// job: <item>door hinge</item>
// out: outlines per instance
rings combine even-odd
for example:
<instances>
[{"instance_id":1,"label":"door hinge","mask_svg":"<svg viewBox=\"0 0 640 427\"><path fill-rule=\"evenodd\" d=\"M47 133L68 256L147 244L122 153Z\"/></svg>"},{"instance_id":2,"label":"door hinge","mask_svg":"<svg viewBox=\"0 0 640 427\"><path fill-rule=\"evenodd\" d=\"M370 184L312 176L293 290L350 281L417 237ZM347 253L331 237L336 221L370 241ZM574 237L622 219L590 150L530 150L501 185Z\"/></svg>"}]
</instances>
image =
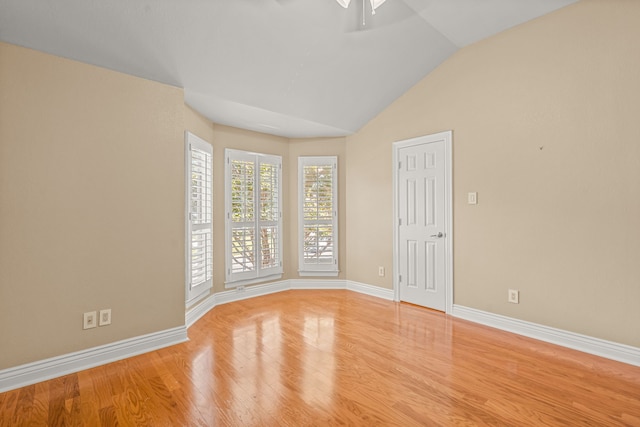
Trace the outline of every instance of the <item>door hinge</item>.
<instances>
[{"instance_id":1,"label":"door hinge","mask_svg":"<svg viewBox=\"0 0 640 427\"><path fill-rule=\"evenodd\" d=\"M399 282L402 282L402 277L403 276L399 275L399 280L398 278Z\"/></svg>"},{"instance_id":2,"label":"door hinge","mask_svg":"<svg viewBox=\"0 0 640 427\"><path fill-rule=\"evenodd\" d=\"M402 162L398 162L398 169L401 169L402 167Z\"/></svg>"},{"instance_id":3,"label":"door hinge","mask_svg":"<svg viewBox=\"0 0 640 427\"><path fill-rule=\"evenodd\" d=\"M400 217L398 220L398 225L401 226L402 224L402 220Z\"/></svg>"}]
</instances>

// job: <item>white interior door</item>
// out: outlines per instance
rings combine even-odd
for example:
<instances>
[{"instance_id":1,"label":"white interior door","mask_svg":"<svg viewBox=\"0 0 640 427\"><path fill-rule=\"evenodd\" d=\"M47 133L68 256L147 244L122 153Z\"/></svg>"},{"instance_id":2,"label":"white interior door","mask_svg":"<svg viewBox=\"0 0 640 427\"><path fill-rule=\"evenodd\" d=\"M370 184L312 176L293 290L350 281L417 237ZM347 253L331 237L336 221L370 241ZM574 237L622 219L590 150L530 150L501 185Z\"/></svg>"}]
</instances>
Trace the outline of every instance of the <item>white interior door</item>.
<instances>
[{"instance_id":1,"label":"white interior door","mask_svg":"<svg viewBox=\"0 0 640 427\"><path fill-rule=\"evenodd\" d=\"M397 266L398 270L397 285L400 300L442 311L446 311L449 294L449 254L447 241L450 237L449 210L447 206L450 200L450 186L447 179L449 164L448 156L451 131L396 143L395 152L398 165L396 181L397 253Z\"/></svg>"}]
</instances>

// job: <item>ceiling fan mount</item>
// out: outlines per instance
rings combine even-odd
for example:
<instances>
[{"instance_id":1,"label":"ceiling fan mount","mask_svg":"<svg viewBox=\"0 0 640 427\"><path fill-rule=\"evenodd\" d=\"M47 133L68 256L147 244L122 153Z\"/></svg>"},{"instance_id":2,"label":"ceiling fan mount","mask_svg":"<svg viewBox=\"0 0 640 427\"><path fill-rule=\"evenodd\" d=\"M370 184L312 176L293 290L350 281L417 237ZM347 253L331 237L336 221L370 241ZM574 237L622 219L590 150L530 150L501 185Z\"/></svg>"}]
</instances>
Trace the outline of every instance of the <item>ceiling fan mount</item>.
<instances>
[{"instance_id":1,"label":"ceiling fan mount","mask_svg":"<svg viewBox=\"0 0 640 427\"><path fill-rule=\"evenodd\" d=\"M375 14L376 9L386 1L387 0L369 0L369 1L371 5L372 15ZM351 1L352 0L336 0L338 4L339 4L344 8L348 8ZM365 0L363 0L364 4Z\"/></svg>"}]
</instances>

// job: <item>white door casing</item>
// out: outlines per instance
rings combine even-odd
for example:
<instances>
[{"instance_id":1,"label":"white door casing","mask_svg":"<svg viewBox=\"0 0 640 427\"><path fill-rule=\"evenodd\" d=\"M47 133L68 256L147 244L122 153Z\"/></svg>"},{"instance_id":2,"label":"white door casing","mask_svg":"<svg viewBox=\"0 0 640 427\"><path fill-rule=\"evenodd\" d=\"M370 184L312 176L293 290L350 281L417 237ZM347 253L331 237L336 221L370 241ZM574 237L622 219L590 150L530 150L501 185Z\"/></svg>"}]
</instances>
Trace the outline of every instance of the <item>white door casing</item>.
<instances>
[{"instance_id":1,"label":"white door casing","mask_svg":"<svg viewBox=\"0 0 640 427\"><path fill-rule=\"evenodd\" d=\"M394 147L394 293L396 300L403 301L451 313L452 305L452 243L451 196L451 131L395 142Z\"/></svg>"}]
</instances>

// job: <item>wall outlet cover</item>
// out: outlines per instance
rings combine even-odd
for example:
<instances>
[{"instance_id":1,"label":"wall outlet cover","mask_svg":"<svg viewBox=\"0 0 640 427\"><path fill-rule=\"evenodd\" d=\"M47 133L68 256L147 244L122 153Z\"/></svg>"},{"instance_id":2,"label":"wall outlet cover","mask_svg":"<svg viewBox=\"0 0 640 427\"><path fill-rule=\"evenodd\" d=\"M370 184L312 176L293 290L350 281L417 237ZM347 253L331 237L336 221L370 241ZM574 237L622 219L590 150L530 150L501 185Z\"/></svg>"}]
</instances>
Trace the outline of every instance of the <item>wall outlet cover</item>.
<instances>
[{"instance_id":1,"label":"wall outlet cover","mask_svg":"<svg viewBox=\"0 0 640 427\"><path fill-rule=\"evenodd\" d=\"M88 329L95 328L97 325L97 315L96 311L92 311L90 312L85 312L83 315L83 329Z\"/></svg>"},{"instance_id":2,"label":"wall outlet cover","mask_svg":"<svg viewBox=\"0 0 640 427\"><path fill-rule=\"evenodd\" d=\"M110 325L111 323L111 309L104 309L99 311L99 326L103 326Z\"/></svg>"}]
</instances>

